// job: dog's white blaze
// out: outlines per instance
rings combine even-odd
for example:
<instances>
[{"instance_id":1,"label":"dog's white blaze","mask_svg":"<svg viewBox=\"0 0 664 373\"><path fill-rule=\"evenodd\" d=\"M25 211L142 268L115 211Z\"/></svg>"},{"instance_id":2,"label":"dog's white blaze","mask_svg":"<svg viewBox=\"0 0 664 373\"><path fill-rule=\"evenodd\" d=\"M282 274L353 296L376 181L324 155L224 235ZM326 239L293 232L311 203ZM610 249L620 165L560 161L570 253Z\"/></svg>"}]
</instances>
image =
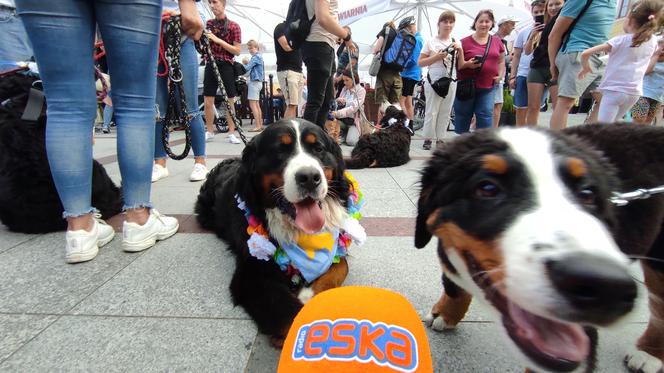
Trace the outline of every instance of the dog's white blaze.
<instances>
[{"instance_id":1,"label":"dog's white blaze","mask_svg":"<svg viewBox=\"0 0 664 373\"><path fill-rule=\"evenodd\" d=\"M499 132L499 136L510 145L511 149L525 166L534 190L536 205L534 210L521 213L500 239L499 246L503 250L505 281L504 287L509 299L528 311L548 317L553 317L549 310L565 306L566 302L555 290L546 275L544 264L547 260L558 258L570 253L583 252L612 259L625 266L629 263L627 258L618 248L605 226L596 218L581 208L567 189L556 170L556 160L553 155L550 139L542 133L526 129L506 129Z\"/></svg>"},{"instance_id":2,"label":"dog's white blaze","mask_svg":"<svg viewBox=\"0 0 664 373\"><path fill-rule=\"evenodd\" d=\"M301 135L298 121L291 121L296 133L295 139L296 149L294 156L287 161L287 165L284 174L284 196L290 203L298 202L303 199L296 182L295 177L296 173L303 168L314 168L320 173L321 183L317 191L317 196L311 197L321 200L327 193L328 187L324 172L318 160L308 154L303 150L300 138Z\"/></svg>"}]
</instances>

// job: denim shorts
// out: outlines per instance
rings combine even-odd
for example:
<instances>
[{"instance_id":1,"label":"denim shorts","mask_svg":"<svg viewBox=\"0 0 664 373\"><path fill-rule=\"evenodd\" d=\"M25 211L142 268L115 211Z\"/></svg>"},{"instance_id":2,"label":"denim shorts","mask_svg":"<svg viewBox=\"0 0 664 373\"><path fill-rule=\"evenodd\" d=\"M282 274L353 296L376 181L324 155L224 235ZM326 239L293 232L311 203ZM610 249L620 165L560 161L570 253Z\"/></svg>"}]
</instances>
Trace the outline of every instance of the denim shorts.
<instances>
[{"instance_id":1,"label":"denim shorts","mask_svg":"<svg viewBox=\"0 0 664 373\"><path fill-rule=\"evenodd\" d=\"M247 87L248 85L248 90L247 99L249 100L253 100L258 101L260 97L260 92L264 83L261 81L256 80L257 81L252 81L248 82Z\"/></svg>"},{"instance_id":2,"label":"denim shorts","mask_svg":"<svg viewBox=\"0 0 664 373\"><path fill-rule=\"evenodd\" d=\"M523 76L517 76L515 89L514 96L514 107L519 108L528 108L528 98L527 81L527 77Z\"/></svg>"}]
</instances>

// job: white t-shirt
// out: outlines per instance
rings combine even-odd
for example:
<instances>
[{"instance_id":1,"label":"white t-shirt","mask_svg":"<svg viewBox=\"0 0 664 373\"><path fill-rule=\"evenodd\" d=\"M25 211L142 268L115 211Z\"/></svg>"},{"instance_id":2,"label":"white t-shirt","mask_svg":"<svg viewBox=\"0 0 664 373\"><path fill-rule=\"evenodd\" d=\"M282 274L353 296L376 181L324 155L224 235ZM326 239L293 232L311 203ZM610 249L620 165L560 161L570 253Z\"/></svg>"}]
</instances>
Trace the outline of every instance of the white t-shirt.
<instances>
[{"instance_id":1,"label":"white t-shirt","mask_svg":"<svg viewBox=\"0 0 664 373\"><path fill-rule=\"evenodd\" d=\"M305 41L318 42L324 42L334 49L336 49L336 41L337 37L323 28L320 24L317 18L316 18L311 26L309 34ZM329 0L329 12L332 17L338 21L338 0ZM315 13L315 6L316 0L306 0L306 6L309 18L313 17Z\"/></svg>"},{"instance_id":2,"label":"white t-shirt","mask_svg":"<svg viewBox=\"0 0 664 373\"><path fill-rule=\"evenodd\" d=\"M648 40L644 42L638 47L631 47L633 34L627 34L612 38L607 43L612 47L607 64L603 79L598 89L613 91L633 95L641 96L643 87L643 79L650 59L657 47L656 37L652 37Z\"/></svg>"},{"instance_id":3,"label":"white t-shirt","mask_svg":"<svg viewBox=\"0 0 664 373\"><path fill-rule=\"evenodd\" d=\"M531 26L528 26L519 32L514 43L514 48L520 48L522 51L517 71L517 76L527 77L529 72L531 59L532 61L533 54L526 55L524 49L525 44L533 28L532 24Z\"/></svg>"},{"instance_id":4,"label":"white t-shirt","mask_svg":"<svg viewBox=\"0 0 664 373\"><path fill-rule=\"evenodd\" d=\"M449 76L450 65L452 62L452 55L448 54L444 60L439 60L428 66L428 72L432 82L439 79L444 76ZM453 42L452 38L446 40L442 40L435 36L425 42L421 53L429 56L430 57L449 47ZM453 72L453 79L456 74L454 70Z\"/></svg>"}]
</instances>

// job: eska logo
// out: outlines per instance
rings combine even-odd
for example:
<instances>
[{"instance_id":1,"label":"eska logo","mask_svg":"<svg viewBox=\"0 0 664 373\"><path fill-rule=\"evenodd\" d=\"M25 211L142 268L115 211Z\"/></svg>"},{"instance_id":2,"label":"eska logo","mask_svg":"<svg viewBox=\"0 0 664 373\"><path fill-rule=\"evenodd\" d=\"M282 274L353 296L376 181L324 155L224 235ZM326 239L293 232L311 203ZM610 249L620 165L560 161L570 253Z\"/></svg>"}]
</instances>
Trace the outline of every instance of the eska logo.
<instances>
[{"instance_id":1,"label":"eska logo","mask_svg":"<svg viewBox=\"0 0 664 373\"><path fill-rule=\"evenodd\" d=\"M356 360L362 362L371 362L405 372L412 372L418 367L418 356L417 343L412 333L404 328L379 322L375 323L367 320L345 319L332 320L318 320L300 327L297 334L293 351L293 359L314 361L324 359L342 361Z\"/></svg>"}]
</instances>

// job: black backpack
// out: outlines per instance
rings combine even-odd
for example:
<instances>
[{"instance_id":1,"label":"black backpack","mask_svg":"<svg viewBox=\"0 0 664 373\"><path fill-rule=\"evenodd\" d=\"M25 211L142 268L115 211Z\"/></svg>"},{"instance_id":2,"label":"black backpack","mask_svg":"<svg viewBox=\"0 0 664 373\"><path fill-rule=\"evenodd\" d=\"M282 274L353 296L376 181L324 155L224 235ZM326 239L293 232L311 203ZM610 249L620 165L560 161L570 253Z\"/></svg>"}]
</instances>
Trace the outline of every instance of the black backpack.
<instances>
[{"instance_id":1,"label":"black backpack","mask_svg":"<svg viewBox=\"0 0 664 373\"><path fill-rule=\"evenodd\" d=\"M298 49L306 39L310 32L311 26L315 19L315 13L311 20L308 16L306 5L306 0L291 0L289 6L285 22L285 36L289 44L292 49Z\"/></svg>"},{"instance_id":2,"label":"black backpack","mask_svg":"<svg viewBox=\"0 0 664 373\"><path fill-rule=\"evenodd\" d=\"M397 30L397 34L389 48L384 51L382 64L393 70L402 71L405 67L412 57L417 43L415 36L404 29Z\"/></svg>"}]
</instances>

